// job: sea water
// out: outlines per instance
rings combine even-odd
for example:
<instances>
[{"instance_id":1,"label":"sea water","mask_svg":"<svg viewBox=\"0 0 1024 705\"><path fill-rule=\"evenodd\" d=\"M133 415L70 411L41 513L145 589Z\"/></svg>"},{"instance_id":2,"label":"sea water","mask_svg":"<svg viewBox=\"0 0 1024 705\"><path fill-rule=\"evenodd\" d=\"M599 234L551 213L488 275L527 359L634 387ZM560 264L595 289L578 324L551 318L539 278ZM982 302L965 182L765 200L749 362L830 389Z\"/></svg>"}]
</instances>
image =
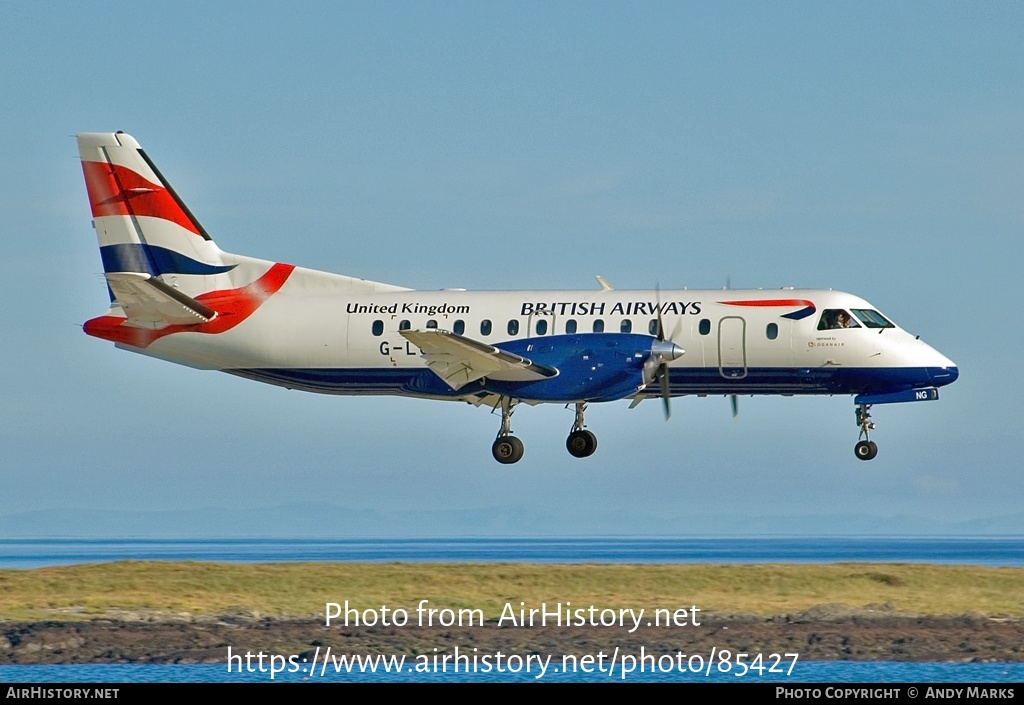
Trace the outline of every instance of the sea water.
<instances>
[{"instance_id":1,"label":"sea water","mask_svg":"<svg viewBox=\"0 0 1024 705\"><path fill-rule=\"evenodd\" d=\"M766 673L742 678L713 670L709 676L694 673L640 674L623 680L617 674L549 673L539 680L535 674L516 673L440 674L392 673L334 673L330 669L323 675L298 674L277 674L272 682L372 683L429 683L548 682L555 683L578 682L712 682L792 683L1024 683L1024 663L924 663L890 662L810 661L798 662L791 675ZM86 665L33 665L0 667L0 682L39 683L271 683L268 673L229 673L225 664L90 664Z\"/></svg>"},{"instance_id":2,"label":"sea water","mask_svg":"<svg viewBox=\"0 0 1024 705\"><path fill-rule=\"evenodd\" d=\"M259 563L289 561L438 562L639 563L788 563L901 562L1024 567L1024 536L991 537L825 537L816 538L758 537L687 539L662 538L548 539L427 539L405 540L266 539L112 540L76 539L0 540L0 568L23 568L123 560L191 560Z\"/></svg>"}]
</instances>

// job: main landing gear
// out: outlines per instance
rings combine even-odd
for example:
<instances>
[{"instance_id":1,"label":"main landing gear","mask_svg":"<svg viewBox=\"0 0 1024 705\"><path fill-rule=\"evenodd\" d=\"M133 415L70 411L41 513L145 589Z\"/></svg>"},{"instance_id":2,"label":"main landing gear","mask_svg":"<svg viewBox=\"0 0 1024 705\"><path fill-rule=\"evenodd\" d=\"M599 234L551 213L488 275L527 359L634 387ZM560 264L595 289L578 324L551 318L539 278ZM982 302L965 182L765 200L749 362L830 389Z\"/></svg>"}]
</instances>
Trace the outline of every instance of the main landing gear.
<instances>
[{"instance_id":1,"label":"main landing gear","mask_svg":"<svg viewBox=\"0 0 1024 705\"><path fill-rule=\"evenodd\" d=\"M575 457L580 458L588 457L596 451L597 445L597 439L594 433L584 428L584 412L586 408L586 403L575 403L575 421L566 442L568 452Z\"/></svg>"},{"instance_id":2,"label":"main landing gear","mask_svg":"<svg viewBox=\"0 0 1024 705\"><path fill-rule=\"evenodd\" d=\"M869 439L869 432L877 426L871 421L871 417L869 412L871 404L860 404L856 409L856 417L857 423L860 428L860 436L861 440L855 445L855 454L858 459L866 461L875 458L878 451L877 444Z\"/></svg>"},{"instance_id":3,"label":"main landing gear","mask_svg":"<svg viewBox=\"0 0 1024 705\"><path fill-rule=\"evenodd\" d=\"M511 434L510 421L516 402L507 397L501 397L501 412L502 416L501 427L492 447L492 456L501 464L512 464L517 462L522 458L524 451L524 446L521 440Z\"/></svg>"},{"instance_id":4,"label":"main landing gear","mask_svg":"<svg viewBox=\"0 0 1024 705\"><path fill-rule=\"evenodd\" d=\"M515 407L518 402L508 397L502 397L500 404L502 418L500 430L492 446L492 456L501 464L512 464L518 462L524 454L524 445L520 439L512 435L511 426L511 417ZM566 443L567 451L576 458L583 458L592 455L597 449L597 439L594 433L585 429L584 419L585 403L575 403L575 419Z\"/></svg>"}]
</instances>

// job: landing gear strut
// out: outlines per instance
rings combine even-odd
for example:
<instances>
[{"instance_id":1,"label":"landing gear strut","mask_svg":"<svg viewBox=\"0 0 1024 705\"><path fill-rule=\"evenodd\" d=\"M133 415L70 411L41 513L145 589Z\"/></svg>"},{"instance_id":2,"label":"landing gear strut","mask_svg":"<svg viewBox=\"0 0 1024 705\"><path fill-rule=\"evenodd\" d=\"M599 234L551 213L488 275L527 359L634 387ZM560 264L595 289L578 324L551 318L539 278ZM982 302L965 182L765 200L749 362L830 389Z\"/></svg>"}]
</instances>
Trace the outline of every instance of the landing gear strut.
<instances>
[{"instance_id":1,"label":"landing gear strut","mask_svg":"<svg viewBox=\"0 0 1024 705\"><path fill-rule=\"evenodd\" d=\"M522 458L524 451L524 446L521 440L511 434L510 421L516 402L507 397L502 397L500 401L502 418L500 430L492 446L492 456L501 464L514 464Z\"/></svg>"},{"instance_id":2,"label":"landing gear strut","mask_svg":"<svg viewBox=\"0 0 1024 705\"><path fill-rule=\"evenodd\" d=\"M595 434L584 428L584 412L586 408L586 403L575 403L575 421L566 442L568 452L575 457L579 458L588 457L596 451L597 445L597 439Z\"/></svg>"},{"instance_id":3,"label":"landing gear strut","mask_svg":"<svg viewBox=\"0 0 1024 705\"><path fill-rule=\"evenodd\" d=\"M870 410L870 404L860 404L856 409L856 417L857 423L861 430L859 436L861 440L855 445L855 454L858 459L867 461L876 457L878 451L877 444L869 439L869 432L877 426L871 421Z\"/></svg>"}]
</instances>

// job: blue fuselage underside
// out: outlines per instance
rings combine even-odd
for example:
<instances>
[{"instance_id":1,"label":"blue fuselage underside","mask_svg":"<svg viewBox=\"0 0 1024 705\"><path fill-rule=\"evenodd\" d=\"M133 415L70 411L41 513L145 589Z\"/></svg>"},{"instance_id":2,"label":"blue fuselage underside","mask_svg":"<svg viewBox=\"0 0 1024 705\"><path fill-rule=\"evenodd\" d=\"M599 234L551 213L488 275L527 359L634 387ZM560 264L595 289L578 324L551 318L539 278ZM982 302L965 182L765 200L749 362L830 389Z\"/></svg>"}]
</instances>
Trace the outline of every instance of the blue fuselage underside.
<instances>
[{"instance_id":1,"label":"blue fuselage underside","mask_svg":"<svg viewBox=\"0 0 1024 705\"><path fill-rule=\"evenodd\" d=\"M870 368L832 367L810 368L789 368L769 367L730 371L717 368L679 368L670 370L671 395L718 394L766 395L791 394L876 394L947 385L958 377L958 368L930 367ZM418 397L449 397L454 398L493 393L507 394L526 401L569 402L581 400L545 394L517 395L513 384L481 381L471 383L454 391L429 369L351 368L264 369L232 369L224 371L245 378L301 391L341 395L396 395ZM644 389L643 394L653 396L658 395L657 384ZM629 395L621 394L612 398L591 398L586 401L607 401Z\"/></svg>"}]
</instances>

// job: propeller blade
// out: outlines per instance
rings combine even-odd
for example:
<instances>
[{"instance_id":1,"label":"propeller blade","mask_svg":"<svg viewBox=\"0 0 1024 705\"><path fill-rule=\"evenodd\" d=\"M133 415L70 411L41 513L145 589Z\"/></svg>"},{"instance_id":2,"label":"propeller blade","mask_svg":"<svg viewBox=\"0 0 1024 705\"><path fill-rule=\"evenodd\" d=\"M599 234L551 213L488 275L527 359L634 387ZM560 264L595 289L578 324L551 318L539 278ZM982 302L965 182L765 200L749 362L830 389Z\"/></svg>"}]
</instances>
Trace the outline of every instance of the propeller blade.
<instances>
[{"instance_id":1,"label":"propeller blade","mask_svg":"<svg viewBox=\"0 0 1024 705\"><path fill-rule=\"evenodd\" d=\"M662 309L660 297L660 284L656 283L656 288L655 290L656 294L657 316L657 337L659 341L665 341L665 330L662 315Z\"/></svg>"},{"instance_id":2,"label":"propeller blade","mask_svg":"<svg viewBox=\"0 0 1024 705\"><path fill-rule=\"evenodd\" d=\"M658 366L657 375L659 379L660 392L663 400L666 422L670 419L671 415L670 402L670 390L668 364L663 363Z\"/></svg>"},{"instance_id":3,"label":"propeller blade","mask_svg":"<svg viewBox=\"0 0 1024 705\"><path fill-rule=\"evenodd\" d=\"M657 380L660 363L656 355L652 355L644 362L643 373L643 381L645 386L649 385L653 382Z\"/></svg>"},{"instance_id":4,"label":"propeller blade","mask_svg":"<svg viewBox=\"0 0 1024 705\"><path fill-rule=\"evenodd\" d=\"M676 319L676 323L671 334L668 339L671 341L678 339L681 332L683 320L682 316L678 316Z\"/></svg>"},{"instance_id":5,"label":"propeller blade","mask_svg":"<svg viewBox=\"0 0 1024 705\"><path fill-rule=\"evenodd\" d=\"M738 415L738 398L735 394L730 396L730 400L732 412L732 417L735 419Z\"/></svg>"},{"instance_id":6,"label":"propeller blade","mask_svg":"<svg viewBox=\"0 0 1024 705\"><path fill-rule=\"evenodd\" d=\"M673 342L673 338L677 337L680 331L682 323L682 317L678 318L672 336L667 338L663 319L660 292L660 284L656 283L655 291L657 310L657 336L658 343L652 344L652 354L648 361L655 360L658 366L654 371L654 376L659 382L659 391L663 401L666 423L671 417L671 411L670 402L671 394L668 362L681 356L685 352Z\"/></svg>"},{"instance_id":7,"label":"propeller blade","mask_svg":"<svg viewBox=\"0 0 1024 705\"><path fill-rule=\"evenodd\" d=\"M682 329L683 319L681 316L677 317L671 334L666 335L666 332L663 319L660 295L660 286L656 284L657 326L657 340L662 341L668 340L673 341L679 337Z\"/></svg>"}]
</instances>

